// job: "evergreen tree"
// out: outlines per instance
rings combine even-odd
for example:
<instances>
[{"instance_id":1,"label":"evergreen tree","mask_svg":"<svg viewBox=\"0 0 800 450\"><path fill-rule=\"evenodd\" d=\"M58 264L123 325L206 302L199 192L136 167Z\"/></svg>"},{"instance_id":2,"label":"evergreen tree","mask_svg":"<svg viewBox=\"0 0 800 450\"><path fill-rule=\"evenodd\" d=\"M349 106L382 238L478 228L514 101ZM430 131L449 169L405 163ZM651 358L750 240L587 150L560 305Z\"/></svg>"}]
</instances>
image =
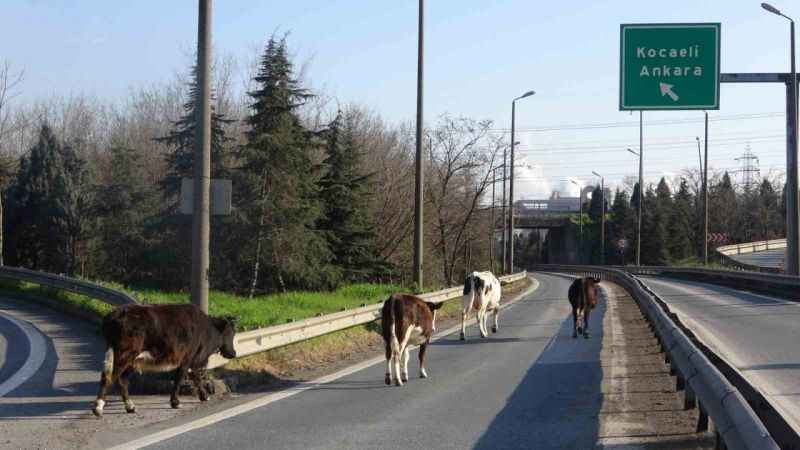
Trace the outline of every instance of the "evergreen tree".
<instances>
[{"instance_id":1,"label":"evergreen tree","mask_svg":"<svg viewBox=\"0 0 800 450\"><path fill-rule=\"evenodd\" d=\"M726 233L732 240L737 218L737 196L730 179L729 175L726 171L718 184L713 185L709 191L709 232Z\"/></svg>"},{"instance_id":2,"label":"evergreen tree","mask_svg":"<svg viewBox=\"0 0 800 450\"><path fill-rule=\"evenodd\" d=\"M630 237L634 232L632 225L635 221L626 191L617 188L611 210L611 214L613 222L613 232L608 234L611 234L610 242L615 250L614 254L619 256L619 263L623 264L627 260L626 255L630 254L633 241ZM626 247L621 252L619 247L621 239L626 241Z\"/></svg>"},{"instance_id":3,"label":"evergreen tree","mask_svg":"<svg viewBox=\"0 0 800 450\"><path fill-rule=\"evenodd\" d=\"M144 171L140 156L135 150L122 147L115 147L110 150L111 158L110 170L112 183L98 187L91 210L95 219L93 234L97 240L98 259L95 263L96 273L104 279L127 283L143 280L152 269L152 263L145 258L151 243L145 231L145 222L156 208L156 193L148 184L143 183Z\"/></svg>"},{"instance_id":4,"label":"evergreen tree","mask_svg":"<svg viewBox=\"0 0 800 450\"><path fill-rule=\"evenodd\" d=\"M651 187L646 191L644 199L641 256L643 265L666 265L669 260L669 255L666 247L667 237L666 221L667 219L663 211L658 208L658 200L656 192Z\"/></svg>"},{"instance_id":5,"label":"evergreen tree","mask_svg":"<svg viewBox=\"0 0 800 450\"><path fill-rule=\"evenodd\" d=\"M40 270L73 274L76 268L77 245L84 228L83 213L86 206L86 197L83 191L86 175L85 164L70 147L59 142L49 126L45 123L40 130L38 140L27 156L22 158L17 180L10 190L9 217L7 222L8 250L12 264Z\"/></svg>"},{"instance_id":6,"label":"evergreen tree","mask_svg":"<svg viewBox=\"0 0 800 450\"><path fill-rule=\"evenodd\" d=\"M166 155L167 173L161 184L166 198L173 198L181 191L181 178L193 178L196 141L196 124L198 80L197 67L191 69L192 76L189 86L188 98L183 107L185 113L174 125L174 129L166 136L155 139L165 144L173 150ZM222 115L216 113L213 104L214 97L212 91L211 123L211 178L227 178L229 174L226 168L225 159L225 146L231 139L225 136L224 125L233 122Z\"/></svg>"},{"instance_id":7,"label":"evergreen tree","mask_svg":"<svg viewBox=\"0 0 800 450\"><path fill-rule=\"evenodd\" d=\"M388 268L380 265L376 248L374 228L368 216L368 202L370 194L369 175L361 174L359 169L364 150L357 141L352 122L340 112L329 125L325 135L327 156L325 162L327 171L320 181L320 197L324 206L324 213L319 228L325 232L329 247L334 255L333 262L342 272L343 279L350 281L366 281Z\"/></svg>"},{"instance_id":8,"label":"evergreen tree","mask_svg":"<svg viewBox=\"0 0 800 450\"><path fill-rule=\"evenodd\" d=\"M318 173L311 156L316 144L315 135L304 127L298 115L298 110L312 95L295 77L292 64L288 56L285 37L280 39L271 36L268 42L256 77L257 89L249 94L251 101L246 144L241 148L238 156L242 163L238 184L240 191L238 204L242 205L249 225L245 235L255 236L255 242L248 242L243 250L248 253L252 263L250 290L251 296L259 286L266 290L285 289L289 286L310 289L331 285L333 276L329 262L333 258L323 234L315 228L322 214L317 183Z\"/></svg>"},{"instance_id":9,"label":"evergreen tree","mask_svg":"<svg viewBox=\"0 0 800 450\"><path fill-rule=\"evenodd\" d=\"M668 250L673 261L679 261L688 258L692 255L692 243L690 238L692 234L692 225L691 218L693 209L692 206L692 196L687 181L681 178L681 182L673 203L672 213L670 216L668 228L669 240Z\"/></svg>"},{"instance_id":10,"label":"evergreen tree","mask_svg":"<svg viewBox=\"0 0 800 450\"><path fill-rule=\"evenodd\" d=\"M592 192L592 195L590 200L588 212L589 216L592 221L599 221L601 217L602 211L602 205L603 195L600 187L598 184Z\"/></svg>"},{"instance_id":11,"label":"evergreen tree","mask_svg":"<svg viewBox=\"0 0 800 450\"><path fill-rule=\"evenodd\" d=\"M779 207L779 197L769 180L764 179L758 189L757 216L756 224L759 240L767 240L774 239L778 237L785 236L783 232L784 224L780 216Z\"/></svg>"}]
</instances>

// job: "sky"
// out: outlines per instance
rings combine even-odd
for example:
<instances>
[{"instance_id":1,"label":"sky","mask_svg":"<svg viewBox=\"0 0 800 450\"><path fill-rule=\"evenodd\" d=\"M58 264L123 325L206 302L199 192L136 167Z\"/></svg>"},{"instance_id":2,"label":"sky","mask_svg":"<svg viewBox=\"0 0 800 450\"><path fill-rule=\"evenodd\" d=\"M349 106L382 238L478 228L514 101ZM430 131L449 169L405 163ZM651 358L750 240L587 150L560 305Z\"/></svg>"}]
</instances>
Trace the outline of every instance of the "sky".
<instances>
[{"instance_id":1,"label":"sky","mask_svg":"<svg viewBox=\"0 0 800 450\"><path fill-rule=\"evenodd\" d=\"M624 177L637 175L638 161L626 148L639 148L638 113L619 112L619 25L623 23L721 22L721 72L787 72L789 68L789 23L761 9L759 1L742 0L602 1L551 2L524 0L426 0L424 121L432 125L441 114L493 120L495 132L509 134L512 99L531 89L537 94L517 102L516 124L518 145L517 194L520 198L547 198L552 190L575 195L577 190L568 179L584 184L597 182L591 171L600 173L613 189ZM0 9L0 57L25 71L21 100L85 93L111 100L124 98L130 88L170 79L187 68L187 56L196 45L197 0L114 2L95 0L4 0ZM305 0L292 2L230 0L214 2L213 33L214 51L246 58L274 32L290 31L289 44L300 64L307 63L307 81L343 103L362 103L394 122L414 121L416 108L417 0ZM757 157L762 176L785 172L785 87L779 84L722 84L719 110L710 111L709 170L738 170L747 145ZM702 111L644 112L644 162L646 183L699 166L695 136L703 137ZM800 19L800 4L787 0L774 0L773 5Z\"/></svg>"}]
</instances>

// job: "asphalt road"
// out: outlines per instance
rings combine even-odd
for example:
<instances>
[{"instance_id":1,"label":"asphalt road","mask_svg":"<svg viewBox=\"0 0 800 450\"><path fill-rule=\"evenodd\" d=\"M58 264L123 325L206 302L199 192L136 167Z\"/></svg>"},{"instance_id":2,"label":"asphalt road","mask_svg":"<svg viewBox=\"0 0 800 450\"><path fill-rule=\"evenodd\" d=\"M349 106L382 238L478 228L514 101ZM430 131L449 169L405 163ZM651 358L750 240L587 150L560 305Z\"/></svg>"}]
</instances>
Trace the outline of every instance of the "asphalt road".
<instances>
[{"instance_id":1,"label":"asphalt road","mask_svg":"<svg viewBox=\"0 0 800 450\"><path fill-rule=\"evenodd\" d=\"M775 250L770 250L734 255L730 255L731 258L742 263L748 264L761 267L766 267L775 268L782 267L785 256L785 249L773 249Z\"/></svg>"},{"instance_id":2,"label":"asphalt road","mask_svg":"<svg viewBox=\"0 0 800 450\"><path fill-rule=\"evenodd\" d=\"M434 448L591 448L598 439L598 416L602 398L585 392L599 391L602 375L599 356L602 337L600 326L606 307L599 307L592 321L597 334L589 340L571 339L571 326L565 320L569 311L566 295L569 279L560 276L537 275L541 287L532 296L501 313L499 334L481 341L474 326L469 329L466 343L459 342L457 332L440 340L428 350L428 379L419 379L415 352L409 364L412 380L403 387L386 387L383 382L385 365L380 364L235 417L166 440L147 448L180 449L217 448L260 449L265 447L287 449L372 448L396 449Z\"/></svg>"},{"instance_id":3,"label":"asphalt road","mask_svg":"<svg viewBox=\"0 0 800 450\"><path fill-rule=\"evenodd\" d=\"M6 315L0 312L0 385L4 385L13 376L20 370L30 354L30 345L25 336L23 331ZM9 343L12 343L13 352L9 346Z\"/></svg>"},{"instance_id":4,"label":"asphalt road","mask_svg":"<svg viewBox=\"0 0 800 450\"><path fill-rule=\"evenodd\" d=\"M680 317L684 324L692 330L705 344L739 370L748 381L760 390L796 431L800 431L800 348L797 344L800 339L798 324L800 317L800 304L778 298L703 283L646 277L641 277Z\"/></svg>"}]
</instances>

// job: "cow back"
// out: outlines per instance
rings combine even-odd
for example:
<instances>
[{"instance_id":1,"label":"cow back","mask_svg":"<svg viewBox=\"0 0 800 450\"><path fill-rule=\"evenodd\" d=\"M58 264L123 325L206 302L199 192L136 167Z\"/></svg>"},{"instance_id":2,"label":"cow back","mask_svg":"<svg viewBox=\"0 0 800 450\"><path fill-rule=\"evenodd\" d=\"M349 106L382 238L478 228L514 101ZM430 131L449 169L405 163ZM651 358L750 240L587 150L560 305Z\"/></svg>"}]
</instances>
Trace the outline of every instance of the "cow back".
<instances>
[{"instance_id":1,"label":"cow back","mask_svg":"<svg viewBox=\"0 0 800 450\"><path fill-rule=\"evenodd\" d=\"M390 342L392 335L392 325L394 325L394 332L398 339L402 339L406 329L411 326L421 327L423 336L430 338L433 332L433 314L430 307L420 298L416 296L408 294L393 294L384 303L382 310L382 334L386 343Z\"/></svg>"}]
</instances>

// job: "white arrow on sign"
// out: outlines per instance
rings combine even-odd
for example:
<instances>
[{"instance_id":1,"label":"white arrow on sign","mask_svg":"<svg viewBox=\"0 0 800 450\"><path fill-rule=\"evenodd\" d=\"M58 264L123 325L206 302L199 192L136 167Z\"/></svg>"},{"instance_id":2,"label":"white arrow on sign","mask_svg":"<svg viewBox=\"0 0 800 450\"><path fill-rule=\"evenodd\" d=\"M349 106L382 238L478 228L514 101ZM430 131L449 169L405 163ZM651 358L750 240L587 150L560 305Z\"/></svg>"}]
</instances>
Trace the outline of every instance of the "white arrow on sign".
<instances>
[{"instance_id":1,"label":"white arrow on sign","mask_svg":"<svg viewBox=\"0 0 800 450\"><path fill-rule=\"evenodd\" d=\"M659 82L661 94L662 96L667 95L674 101L678 101L679 97L676 93L672 91L673 85L661 82L660 83Z\"/></svg>"}]
</instances>

